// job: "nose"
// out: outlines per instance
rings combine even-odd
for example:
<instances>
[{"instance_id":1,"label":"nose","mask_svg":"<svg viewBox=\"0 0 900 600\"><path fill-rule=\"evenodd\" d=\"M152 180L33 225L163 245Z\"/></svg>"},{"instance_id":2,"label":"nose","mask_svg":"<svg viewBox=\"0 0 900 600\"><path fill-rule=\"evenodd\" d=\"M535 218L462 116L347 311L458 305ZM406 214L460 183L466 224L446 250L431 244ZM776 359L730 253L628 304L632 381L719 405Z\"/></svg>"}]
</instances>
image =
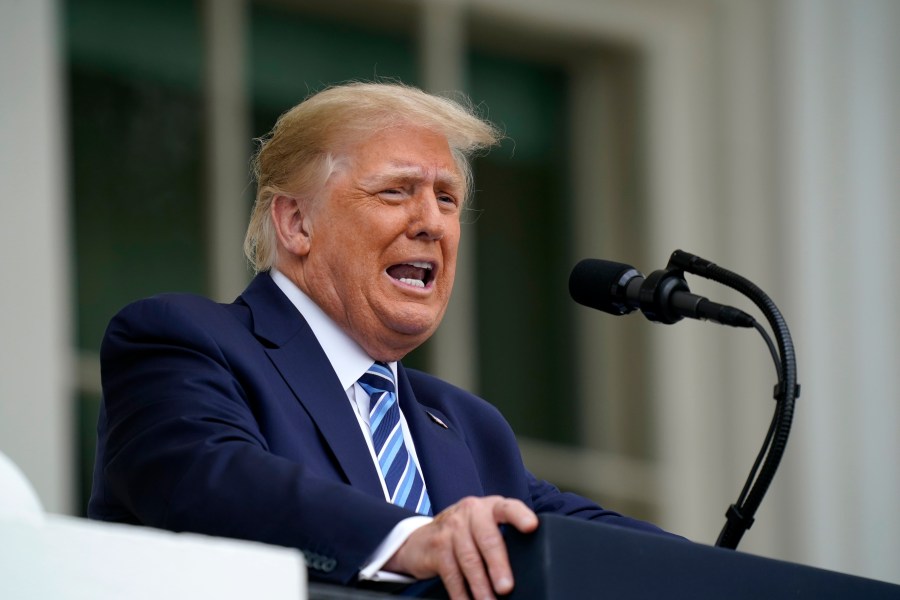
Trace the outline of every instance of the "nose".
<instances>
[{"instance_id":1,"label":"nose","mask_svg":"<svg viewBox=\"0 0 900 600\"><path fill-rule=\"evenodd\" d=\"M450 216L441 212L440 201L432 190L427 190L420 194L416 199L410 221L409 233L410 237L432 241L438 241L444 236L446 228L446 221Z\"/></svg>"}]
</instances>

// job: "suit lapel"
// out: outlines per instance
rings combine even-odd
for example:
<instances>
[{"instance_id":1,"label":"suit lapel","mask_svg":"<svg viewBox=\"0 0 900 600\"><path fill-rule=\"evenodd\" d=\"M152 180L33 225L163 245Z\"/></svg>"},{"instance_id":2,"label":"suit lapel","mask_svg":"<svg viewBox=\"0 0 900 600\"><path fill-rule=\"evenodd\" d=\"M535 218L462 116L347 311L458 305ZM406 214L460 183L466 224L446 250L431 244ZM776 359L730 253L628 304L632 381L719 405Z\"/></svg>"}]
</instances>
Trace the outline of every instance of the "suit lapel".
<instances>
[{"instance_id":1,"label":"suit lapel","mask_svg":"<svg viewBox=\"0 0 900 600\"><path fill-rule=\"evenodd\" d=\"M433 509L435 514L466 496L480 496L484 493L477 470L469 450L452 423L443 414L429 407L419 404L402 365L398 365L398 381L399 401L413 439Z\"/></svg>"},{"instance_id":2,"label":"suit lapel","mask_svg":"<svg viewBox=\"0 0 900 600\"><path fill-rule=\"evenodd\" d=\"M253 327L255 335L264 341L267 354L287 384L313 420L332 451L350 484L374 496L383 498L383 491L369 451L347 397L323 350L303 317L274 283L268 273L262 273L255 278L241 296L253 314Z\"/></svg>"}]
</instances>

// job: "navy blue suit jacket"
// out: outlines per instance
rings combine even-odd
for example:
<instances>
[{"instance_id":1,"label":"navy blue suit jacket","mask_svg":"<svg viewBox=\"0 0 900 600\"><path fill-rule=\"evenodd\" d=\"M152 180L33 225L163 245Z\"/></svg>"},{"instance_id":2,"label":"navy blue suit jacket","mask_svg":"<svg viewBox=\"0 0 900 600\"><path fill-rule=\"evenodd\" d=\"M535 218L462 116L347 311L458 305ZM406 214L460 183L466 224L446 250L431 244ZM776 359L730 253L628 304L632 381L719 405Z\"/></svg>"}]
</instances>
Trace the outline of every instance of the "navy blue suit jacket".
<instances>
[{"instance_id":1,"label":"navy blue suit jacket","mask_svg":"<svg viewBox=\"0 0 900 600\"><path fill-rule=\"evenodd\" d=\"M412 514L385 501L376 469L345 392L309 326L267 274L260 274L233 304L224 305L193 295L163 295L130 304L111 321L101 348L103 394L93 488L88 511L91 518L255 540L298 548L306 555L312 578L350 584L372 552L397 523ZM537 512L553 512L659 532L654 526L624 517L533 477L524 467L512 431L494 406L452 385L401 365L398 369L399 400L413 438L435 514L466 496L500 495L520 499Z\"/></svg>"}]
</instances>

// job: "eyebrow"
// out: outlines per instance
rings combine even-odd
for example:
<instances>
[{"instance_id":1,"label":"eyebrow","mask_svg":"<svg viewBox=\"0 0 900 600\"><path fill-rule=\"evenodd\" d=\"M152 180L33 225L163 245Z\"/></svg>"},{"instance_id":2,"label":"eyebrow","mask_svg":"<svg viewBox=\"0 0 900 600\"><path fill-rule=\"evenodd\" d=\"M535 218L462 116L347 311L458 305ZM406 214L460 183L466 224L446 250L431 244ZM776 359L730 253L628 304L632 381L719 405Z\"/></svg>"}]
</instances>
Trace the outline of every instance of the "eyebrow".
<instances>
[{"instance_id":1,"label":"eyebrow","mask_svg":"<svg viewBox=\"0 0 900 600\"><path fill-rule=\"evenodd\" d=\"M402 163L394 163L381 171L368 177L364 177L359 181L364 185L378 185L396 181L407 182L419 182L428 178L427 170L419 166ZM437 184L460 189L463 185L462 177L456 172L445 169L439 169L435 179Z\"/></svg>"}]
</instances>

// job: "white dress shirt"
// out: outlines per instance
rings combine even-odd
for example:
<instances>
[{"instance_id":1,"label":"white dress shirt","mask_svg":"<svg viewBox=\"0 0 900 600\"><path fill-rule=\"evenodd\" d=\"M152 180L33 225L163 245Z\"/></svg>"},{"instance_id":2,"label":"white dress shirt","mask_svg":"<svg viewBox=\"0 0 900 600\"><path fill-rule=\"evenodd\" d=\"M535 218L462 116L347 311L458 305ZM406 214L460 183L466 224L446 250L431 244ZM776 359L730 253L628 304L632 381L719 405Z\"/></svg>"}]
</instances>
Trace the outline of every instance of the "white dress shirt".
<instances>
[{"instance_id":1,"label":"white dress shirt","mask_svg":"<svg viewBox=\"0 0 900 600\"><path fill-rule=\"evenodd\" d=\"M303 316L320 344L346 393L370 452L375 470L378 474L386 501L390 502L390 496L378 463L369 428L369 395L358 383L358 379L376 362L316 304L286 276L273 268L270 273L273 280ZM398 523L376 550L360 573L360 579L384 581L412 582L411 578L380 570L383 566L409 536L412 532L431 521L431 517L419 516L408 518ZM420 472L424 475L419 465L415 447L404 416L401 409L400 421L406 447ZM397 363L392 361L389 365L396 382L397 374Z\"/></svg>"}]
</instances>

